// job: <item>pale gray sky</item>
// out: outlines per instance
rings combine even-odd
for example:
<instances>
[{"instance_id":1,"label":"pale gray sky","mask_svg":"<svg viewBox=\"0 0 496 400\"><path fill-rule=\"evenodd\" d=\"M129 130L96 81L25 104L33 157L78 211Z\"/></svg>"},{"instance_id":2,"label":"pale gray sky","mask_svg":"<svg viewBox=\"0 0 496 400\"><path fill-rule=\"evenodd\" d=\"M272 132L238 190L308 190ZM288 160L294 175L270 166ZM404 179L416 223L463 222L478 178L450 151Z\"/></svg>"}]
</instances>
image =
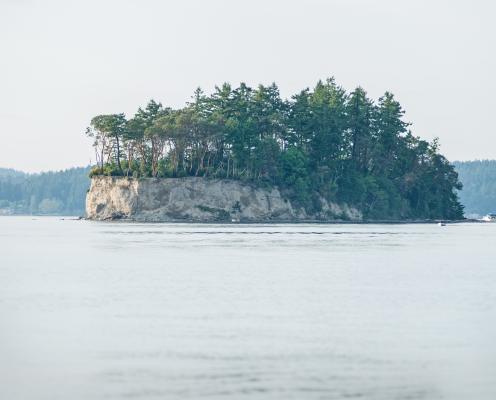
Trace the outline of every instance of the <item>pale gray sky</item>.
<instances>
[{"instance_id":1,"label":"pale gray sky","mask_svg":"<svg viewBox=\"0 0 496 400\"><path fill-rule=\"evenodd\" d=\"M415 134L428 139L439 136L444 154L451 159L496 158L496 132L493 121L496 85L496 43L495 2L491 0L299 0L178 0L174 1L132 0L0 0L0 166L35 171L89 164L92 153L90 143L84 136L84 129L95 114L124 112L129 115L151 98L176 108L188 100L198 85L208 92L223 82L255 84L276 82L285 97L332 75L348 91L361 84L374 99L390 89L406 109L406 119L412 122Z\"/></svg>"}]
</instances>

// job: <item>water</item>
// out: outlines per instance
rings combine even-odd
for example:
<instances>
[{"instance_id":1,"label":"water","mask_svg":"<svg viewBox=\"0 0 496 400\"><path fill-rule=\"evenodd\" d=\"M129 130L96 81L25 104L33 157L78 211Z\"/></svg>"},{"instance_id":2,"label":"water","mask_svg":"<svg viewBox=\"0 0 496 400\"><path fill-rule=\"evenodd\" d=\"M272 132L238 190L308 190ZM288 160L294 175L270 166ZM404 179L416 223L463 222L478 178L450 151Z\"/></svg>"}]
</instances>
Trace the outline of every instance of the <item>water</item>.
<instances>
[{"instance_id":1,"label":"water","mask_svg":"<svg viewBox=\"0 0 496 400\"><path fill-rule=\"evenodd\" d=\"M0 219L0 400L165 399L496 399L496 273L495 252L496 224L418 225L196 225L101 223L54 218L4 217Z\"/></svg>"}]
</instances>

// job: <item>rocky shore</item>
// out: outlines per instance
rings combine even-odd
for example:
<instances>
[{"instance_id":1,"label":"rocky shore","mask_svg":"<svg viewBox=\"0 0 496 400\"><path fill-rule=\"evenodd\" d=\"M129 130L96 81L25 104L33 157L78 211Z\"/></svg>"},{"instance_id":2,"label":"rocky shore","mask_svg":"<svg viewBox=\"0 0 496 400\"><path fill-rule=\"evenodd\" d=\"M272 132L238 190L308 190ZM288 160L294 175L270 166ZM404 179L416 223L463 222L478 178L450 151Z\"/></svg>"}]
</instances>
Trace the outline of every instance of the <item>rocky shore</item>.
<instances>
[{"instance_id":1,"label":"rocky shore","mask_svg":"<svg viewBox=\"0 0 496 400\"><path fill-rule=\"evenodd\" d=\"M91 220L117 220L122 219L140 222L300 222L311 221L315 222L352 221L357 222L362 221L362 213L351 206L333 203L321 198L321 210L314 214L309 214L302 208L295 206L276 188L263 188L239 181L223 179L209 179L197 177L177 178L137 178L97 176L92 178L86 201L86 217Z\"/></svg>"}]
</instances>

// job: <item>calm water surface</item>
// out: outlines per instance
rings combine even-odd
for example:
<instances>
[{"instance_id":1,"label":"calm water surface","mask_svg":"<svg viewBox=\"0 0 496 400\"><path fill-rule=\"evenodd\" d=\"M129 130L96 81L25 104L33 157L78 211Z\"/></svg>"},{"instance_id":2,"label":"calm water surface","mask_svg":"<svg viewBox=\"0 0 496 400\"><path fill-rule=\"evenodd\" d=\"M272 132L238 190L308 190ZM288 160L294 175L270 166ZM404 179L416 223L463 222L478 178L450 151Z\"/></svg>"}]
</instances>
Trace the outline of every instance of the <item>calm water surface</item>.
<instances>
[{"instance_id":1,"label":"calm water surface","mask_svg":"<svg viewBox=\"0 0 496 400\"><path fill-rule=\"evenodd\" d=\"M101 223L54 218L0 217L0 400L168 399L496 399L496 224L420 225L197 225Z\"/></svg>"}]
</instances>

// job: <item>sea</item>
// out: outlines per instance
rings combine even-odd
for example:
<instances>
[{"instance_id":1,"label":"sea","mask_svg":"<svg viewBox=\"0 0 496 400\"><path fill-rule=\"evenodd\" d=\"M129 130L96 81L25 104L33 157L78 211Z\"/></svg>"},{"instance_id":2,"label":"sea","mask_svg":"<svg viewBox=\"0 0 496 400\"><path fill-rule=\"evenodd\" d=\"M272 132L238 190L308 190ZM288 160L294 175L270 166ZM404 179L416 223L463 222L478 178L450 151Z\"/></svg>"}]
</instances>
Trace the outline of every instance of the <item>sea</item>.
<instances>
[{"instance_id":1,"label":"sea","mask_svg":"<svg viewBox=\"0 0 496 400\"><path fill-rule=\"evenodd\" d=\"M117 222L96 222L58 217L0 217L0 400L179 399L455 399L496 400L496 223L416 224L148 224Z\"/></svg>"}]
</instances>

